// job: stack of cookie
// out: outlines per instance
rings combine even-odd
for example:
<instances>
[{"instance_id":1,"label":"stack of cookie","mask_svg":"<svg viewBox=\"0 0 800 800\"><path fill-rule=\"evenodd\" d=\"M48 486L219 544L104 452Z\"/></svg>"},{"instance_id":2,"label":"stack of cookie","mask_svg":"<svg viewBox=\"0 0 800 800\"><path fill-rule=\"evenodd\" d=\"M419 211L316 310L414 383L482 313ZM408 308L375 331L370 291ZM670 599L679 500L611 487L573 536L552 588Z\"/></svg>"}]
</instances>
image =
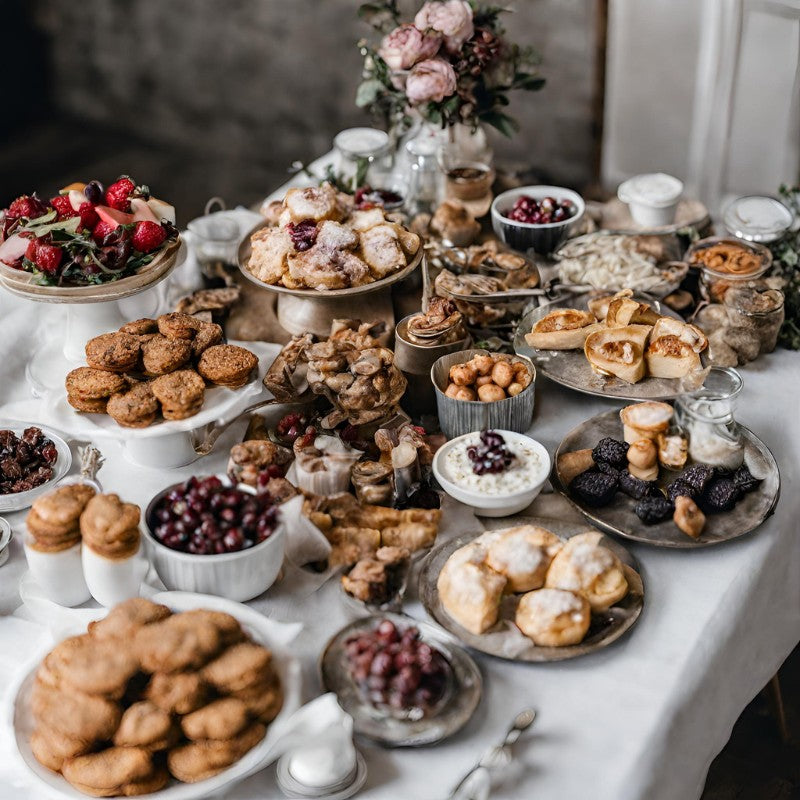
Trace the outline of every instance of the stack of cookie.
<instances>
[{"instance_id":1,"label":"stack of cookie","mask_svg":"<svg viewBox=\"0 0 800 800\"><path fill-rule=\"evenodd\" d=\"M80 532L84 545L107 559L118 560L129 558L138 552L140 541L139 523L140 519L140 507L134 504L122 502L116 494L99 494L90 499L80 517Z\"/></svg>"},{"instance_id":2,"label":"stack of cookie","mask_svg":"<svg viewBox=\"0 0 800 800\"><path fill-rule=\"evenodd\" d=\"M41 552L53 553L68 549L81 541L80 518L87 504L95 494L94 489L84 484L74 484L61 487L38 498L34 501L26 520L26 525L31 538L30 547Z\"/></svg>"},{"instance_id":3,"label":"stack of cookie","mask_svg":"<svg viewBox=\"0 0 800 800\"><path fill-rule=\"evenodd\" d=\"M122 427L145 428L156 421L160 409L166 420L183 419L197 414L203 406L206 382L234 389L243 386L258 363L256 356L244 348L222 343L223 333L221 326L181 312L173 312L154 319L145 318L125 324L118 331L99 335L86 344L87 367L80 367L69 373L66 380L67 400L76 410L88 413L107 413Z\"/></svg>"},{"instance_id":4,"label":"stack of cookie","mask_svg":"<svg viewBox=\"0 0 800 800\"><path fill-rule=\"evenodd\" d=\"M235 617L221 612L200 609L173 615L167 607L137 597L115 607L103 620L90 624L88 633L61 642L45 658L37 672L32 695L32 709L36 726L30 746L39 763L62 774L78 790L95 796L138 795L163 789L171 776L182 782L195 782L211 777L232 765L260 741L282 706L282 689L269 650L248 639Z\"/></svg>"}]
</instances>

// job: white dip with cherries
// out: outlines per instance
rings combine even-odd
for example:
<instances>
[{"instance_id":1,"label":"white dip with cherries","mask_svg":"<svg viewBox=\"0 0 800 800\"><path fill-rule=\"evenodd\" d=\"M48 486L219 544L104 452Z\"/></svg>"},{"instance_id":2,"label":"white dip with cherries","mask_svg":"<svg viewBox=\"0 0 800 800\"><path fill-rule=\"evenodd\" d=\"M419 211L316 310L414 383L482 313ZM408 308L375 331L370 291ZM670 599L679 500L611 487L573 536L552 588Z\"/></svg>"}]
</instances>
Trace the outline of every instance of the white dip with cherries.
<instances>
[{"instance_id":1,"label":"white dip with cherries","mask_svg":"<svg viewBox=\"0 0 800 800\"><path fill-rule=\"evenodd\" d=\"M533 442L529 440L505 437L505 447L514 457L509 466L499 472L486 472L477 475L474 469L475 463L469 458L468 448L481 446L480 432L474 432L450 447L445 454L444 463L444 476L459 487L493 496L512 494L535 487L541 483L548 467L535 447Z\"/></svg>"}]
</instances>

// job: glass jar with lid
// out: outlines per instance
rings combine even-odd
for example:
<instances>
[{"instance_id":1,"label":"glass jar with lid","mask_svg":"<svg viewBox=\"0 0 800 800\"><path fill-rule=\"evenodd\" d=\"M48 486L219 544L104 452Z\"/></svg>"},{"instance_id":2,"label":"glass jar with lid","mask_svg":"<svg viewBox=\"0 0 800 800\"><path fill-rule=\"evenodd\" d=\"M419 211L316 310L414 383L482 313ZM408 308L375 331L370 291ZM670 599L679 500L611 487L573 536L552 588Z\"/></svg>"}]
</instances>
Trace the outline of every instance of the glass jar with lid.
<instances>
[{"instance_id":1,"label":"glass jar with lid","mask_svg":"<svg viewBox=\"0 0 800 800\"><path fill-rule=\"evenodd\" d=\"M794 220L791 210L779 200L771 196L750 195L737 198L728 205L723 214L723 222L727 230L736 237L750 242L769 243L776 241L788 232Z\"/></svg>"},{"instance_id":2,"label":"glass jar with lid","mask_svg":"<svg viewBox=\"0 0 800 800\"><path fill-rule=\"evenodd\" d=\"M732 368L715 366L710 369L703 386L696 390L680 396L676 401L676 422L689 439L689 455L693 461L732 470L742 465L744 456L744 446L738 424L735 419L735 411L739 394L743 384L740 374Z\"/></svg>"},{"instance_id":3,"label":"glass jar with lid","mask_svg":"<svg viewBox=\"0 0 800 800\"><path fill-rule=\"evenodd\" d=\"M771 288L763 281L755 281L744 285L729 287L723 296L723 303L729 320L732 326L741 327L753 332L759 339L760 353L769 353L775 349L779 332L785 317L783 292Z\"/></svg>"},{"instance_id":4,"label":"glass jar with lid","mask_svg":"<svg viewBox=\"0 0 800 800\"><path fill-rule=\"evenodd\" d=\"M371 170L386 171L391 165L391 147L389 135L384 131L372 128L360 127L343 130L334 137L334 148L336 155L336 168L338 173L351 190L355 191L359 186L369 182Z\"/></svg>"}]
</instances>

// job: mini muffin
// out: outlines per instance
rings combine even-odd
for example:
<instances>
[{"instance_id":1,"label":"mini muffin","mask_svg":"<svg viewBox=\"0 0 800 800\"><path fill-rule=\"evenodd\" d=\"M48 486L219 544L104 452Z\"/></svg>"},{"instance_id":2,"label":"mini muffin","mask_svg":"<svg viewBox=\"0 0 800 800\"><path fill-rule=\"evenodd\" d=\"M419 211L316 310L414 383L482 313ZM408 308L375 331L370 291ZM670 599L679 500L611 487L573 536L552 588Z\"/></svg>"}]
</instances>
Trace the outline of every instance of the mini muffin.
<instances>
[{"instance_id":1,"label":"mini muffin","mask_svg":"<svg viewBox=\"0 0 800 800\"><path fill-rule=\"evenodd\" d=\"M138 363L141 343L137 337L130 334L117 332L100 335L87 342L85 350L88 367L120 373L135 369Z\"/></svg>"},{"instance_id":2,"label":"mini muffin","mask_svg":"<svg viewBox=\"0 0 800 800\"><path fill-rule=\"evenodd\" d=\"M158 402L154 395L150 386L147 382L139 382L126 392L113 395L108 402L107 413L120 425L124 427L137 428L147 427L154 422L159 408Z\"/></svg>"},{"instance_id":3,"label":"mini muffin","mask_svg":"<svg viewBox=\"0 0 800 800\"><path fill-rule=\"evenodd\" d=\"M119 328L120 332L138 336L142 336L158 332L158 324L156 320L148 318L143 318L125 324Z\"/></svg>"},{"instance_id":4,"label":"mini muffin","mask_svg":"<svg viewBox=\"0 0 800 800\"><path fill-rule=\"evenodd\" d=\"M198 330L196 335L191 345L193 358L199 358L209 347L220 344L223 338L223 330L219 324L204 322Z\"/></svg>"},{"instance_id":5,"label":"mini muffin","mask_svg":"<svg viewBox=\"0 0 800 800\"><path fill-rule=\"evenodd\" d=\"M191 369L177 371L157 378L151 383L153 393L162 406L162 414L166 420L177 420L186 418L198 413L203 404L205 388L205 384L202 378Z\"/></svg>"},{"instance_id":6,"label":"mini muffin","mask_svg":"<svg viewBox=\"0 0 800 800\"><path fill-rule=\"evenodd\" d=\"M127 381L121 376L113 372L89 367L80 367L71 371L66 377L65 384L67 393L81 401L87 401L105 399L116 393L124 391L127 386Z\"/></svg>"},{"instance_id":7,"label":"mini muffin","mask_svg":"<svg viewBox=\"0 0 800 800\"><path fill-rule=\"evenodd\" d=\"M171 339L184 339L189 340L193 339L200 325L199 321L190 315L179 312L172 312L167 314L161 315L158 319L158 331L163 335Z\"/></svg>"},{"instance_id":8,"label":"mini muffin","mask_svg":"<svg viewBox=\"0 0 800 800\"><path fill-rule=\"evenodd\" d=\"M209 382L231 388L239 388L245 384L250 374L258 366L258 359L253 353L241 347L226 344L209 347L201 356L198 365L198 372Z\"/></svg>"},{"instance_id":9,"label":"mini muffin","mask_svg":"<svg viewBox=\"0 0 800 800\"><path fill-rule=\"evenodd\" d=\"M154 377L172 372L180 368L188 361L192 354L192 345L188 339L170 339L160 334L156 334L142 345L142 360L145 373Z\"/></svg>"}]
</instances>

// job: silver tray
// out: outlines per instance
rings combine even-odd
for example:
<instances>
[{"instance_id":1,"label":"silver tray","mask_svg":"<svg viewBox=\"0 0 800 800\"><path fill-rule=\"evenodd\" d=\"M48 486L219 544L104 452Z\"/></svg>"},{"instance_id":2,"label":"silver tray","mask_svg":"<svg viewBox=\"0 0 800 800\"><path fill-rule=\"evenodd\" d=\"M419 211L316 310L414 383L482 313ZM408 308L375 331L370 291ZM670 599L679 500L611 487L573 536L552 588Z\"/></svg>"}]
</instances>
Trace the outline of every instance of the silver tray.
<instances>
[{"instance_id":1,"label":"silver tray","mask_svg":"<svg viewBox=\"0 0 800 800\"><path fill-rule=\"evenodd\" d=\"M354 718L354 732L391 747L428 745L440 741L456 732L468 722L478 705L482 695L482 679L479 669L470 655L456 644L450 636L430 624L400 614L384 613L379 616L369 616L356 620L339 631L326 645L320 659L320 677L324 690L334 692L342 708ZM418 720L404 719L380 710L364 699L350 676L344 651L344 643L351 635L374 628L382 619L388 619L402 627L414 626L418 628L422 640L437 648L450 663L453 679L452 684L432 715Z\"/></svg>"},{"instance_id":2,"label":"silver tray","mask_svg":"<svg viewBox=\"0 0 800 800\"><path fill-rule=\"evenodd\" d=\"M605 376L594 373L582 350L542 350L534 348L527 344L525 336L537 321L552 311L561 308L575 308L587 310L589 295L584 295L553 303L533 309L523 316L518 325L513 343L515 352L531 359L543 375L561 385L582 393L622 400L671 400L683 393L680 379L646 377L635 384L630 384L615 376ZM681 316L653 298L642 295L634 295L634 299L649 303L657 313L683 321Z\"/></svg>"},{"instance_id":3,"label":"silver tray","mask_svg":"<svg viewBox=\"0 0 800 800\"><path fill-rule=\"evenodd\" d=\"M247 268L252 250L251 243L251 236L268 225L265 223L254 226L242 240L238 250L238 267L244 277L260 288L279 294L300 298L320 300L359 296L379 291L392 285L406 278L418 267L424 256L424 247L422 241L413 258L405 267L386 277L361 286L330 290L304 289L290 289L281 285L265 283L254 276Z\"/></svg>"},{"instance_id":4,"label":"silver tray","mask_svg":"<svg viewBox=\"0 0 800 800\"><path fill-rule=\"evenodd\" d=\"M593 613L590 627L583 641L576 645L560 647L539 647L523 635L513 622L519 595L509 595L503 598L498 624L483 634L474 634L466 630L451 618L441 603L437 587L438 576L446 561L453 552L476 537L472 535L447 541L433 550L424 565L419 584L420 600L431 617L470 648L494 656L510 660L537 663L561 661L593 653L606 647L618 639L632 627L641 614L644 602L644 587L637 561L622 545L607 537L603 537L601 544L611 550L622 561L630 592L620 602L604 612ZM587 531L587 526L578 523L534 517L514 517L502 520L503 525L532 524L546 529L564 539Z\"/></svg>"},{"instance_id":5,"label":"silver tray","mask_svg":"<svg viewBox=\"0 0 800 800\"><path fill-rule=\"evenodd\" d=\"M622 426L617 409L596 416L577 426L564 437L554 457L554 465L551 475L551 483L589 522L605 532L631 540L661 547L693 549L715 545L738 538L754 530L773 512L780 495L780 474L773 455L764 443L749 429L740 425L745 447L745 463L755 477L764 479L758 488L742 497L731 512L708 515L706 525L700 537L696 540L681 532L671 519L649 526L642 523L633 511L636 500L619 492L611 504L602 508L591 508L572 497L558 473L557 462L560 454L586 448L593 448L603 437L622 438ZM658 484L665 485L673 480L680 472L662 469Z\"/></svg>"}]
</instances>

